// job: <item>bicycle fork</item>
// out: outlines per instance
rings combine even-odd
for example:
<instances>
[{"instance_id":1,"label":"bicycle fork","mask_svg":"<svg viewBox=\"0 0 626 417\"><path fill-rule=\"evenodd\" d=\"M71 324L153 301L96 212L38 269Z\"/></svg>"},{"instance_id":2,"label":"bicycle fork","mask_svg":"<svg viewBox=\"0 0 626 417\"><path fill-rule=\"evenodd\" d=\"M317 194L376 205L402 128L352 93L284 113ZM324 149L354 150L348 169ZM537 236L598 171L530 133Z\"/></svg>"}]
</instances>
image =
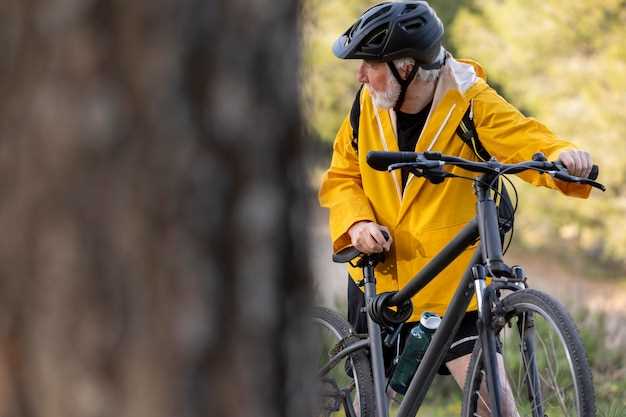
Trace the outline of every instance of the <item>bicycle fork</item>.
<instances>
[{"instance_id":1,"label":"bicycle fork","mask_svg":"<svg viewBox=\"0 0 626 417\"><path fill-rule=\"evenodd\" d=\"M501 403L501 397L498 370L496 339L492 325L491 309L493 296L493 289L486 286L485 282L486 274L486 269L481 265L475 265L472 269L478 305L479 318L477 323L482 349L482 358L485 369L485 375L491 410L491 417L503 417Z\"/></svg>"},{"instance_id":2,"label":"bicycle fork","mask_svg":"<svg viewBox=\"0 0 626 417\"><path fill-rule=\"evenodd\" d=\"M492 308L495 295L492 287L487 287L485 282L488 269L491 276L510 275L510 269L503 261L503 255L497 208L494 199L493 191L483 184L492 183L495 177L491 174L486 174L481 177L482 182L473 184L477 200L476 206L484 265L479 264L472 267L472 271L478 305L479 318L477 323L482 349L482 357L486 373L485 377L491 405L491 417L503 417L501 403L501 393L499 389L499 380L495 330L492 321Z\"/></svg>"},{"instance_id":3,"label":"bicycle fork","mask_svg":"<svg viewBox=\"0 0 626 417\"><path fill-rule=\"evenodd\" d=\"M532 403L533 417L544 417L543 401L539 376L535 355L535 332L533 314L530 312L520 314L518 318L517 326L521 342L521 352L523 359L523 363L525 370L525 378L528 390L528 396Z\"/></svg>"}]
</instances>

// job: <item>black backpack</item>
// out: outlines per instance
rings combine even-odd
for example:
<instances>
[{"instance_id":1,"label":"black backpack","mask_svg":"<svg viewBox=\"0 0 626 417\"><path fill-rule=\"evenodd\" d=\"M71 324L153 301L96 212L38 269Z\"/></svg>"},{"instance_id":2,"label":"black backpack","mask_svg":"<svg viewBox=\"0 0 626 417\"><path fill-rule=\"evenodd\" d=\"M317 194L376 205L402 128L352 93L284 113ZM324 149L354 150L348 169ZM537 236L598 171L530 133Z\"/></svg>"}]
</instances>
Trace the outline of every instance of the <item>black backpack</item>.
<instances>
[{"instance_id":1,"label":"black backpack","mask_svg":"<svg viewBox=\"0 0 626 417\"><path fill-rule=\"evenodd\" d=\"M487 161L491 159L489 152L485 149L480 140L473 121L470 107L464 114L460 123L456 130L456 134L463 140L480 160ZM498 185L498 190L500 194L500 200L498 204L498 211L501 234L503 235L511 229L513 222L513 208L510 197L504 184L501 178ZM362 84L357 93L350 112L350 122L352 129L353 135L351 143L354 149L358 152L358 134L360 114L360 99L363 86Z\"/></svg>"}]
</instances>

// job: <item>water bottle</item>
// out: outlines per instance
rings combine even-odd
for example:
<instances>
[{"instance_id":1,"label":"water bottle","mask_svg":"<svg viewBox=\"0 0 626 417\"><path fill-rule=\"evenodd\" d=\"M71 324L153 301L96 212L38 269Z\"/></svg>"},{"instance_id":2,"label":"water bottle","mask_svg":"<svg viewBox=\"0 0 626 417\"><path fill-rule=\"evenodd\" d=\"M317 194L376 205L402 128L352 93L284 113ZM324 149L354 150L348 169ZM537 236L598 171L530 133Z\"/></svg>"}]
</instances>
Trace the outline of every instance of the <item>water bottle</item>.
<instances>
[{"instance_id":1,"label":"water bottle","mask_svg":"<svg viewBox=\"0 0 626 417\"><path fill-rule=\"evenodd\" d=\"M424 312L421 317L419 324L412 328L406 340L404 348L391 378L390 385L395 392L405 394L412 379L427 349L433 334L437 329L441 321L440 317L434 313Z\"/></svg>"}]
</instances>

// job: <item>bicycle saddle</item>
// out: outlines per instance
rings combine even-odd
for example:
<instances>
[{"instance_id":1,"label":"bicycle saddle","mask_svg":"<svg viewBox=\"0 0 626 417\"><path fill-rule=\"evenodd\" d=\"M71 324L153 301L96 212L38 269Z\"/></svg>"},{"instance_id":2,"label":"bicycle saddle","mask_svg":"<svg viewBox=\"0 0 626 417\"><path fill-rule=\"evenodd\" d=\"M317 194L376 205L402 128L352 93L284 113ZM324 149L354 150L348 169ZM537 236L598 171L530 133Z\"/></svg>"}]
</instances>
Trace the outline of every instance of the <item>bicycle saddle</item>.
<instances>
[{"instance_id":1,"label":"bicycle saddle","mask_svg":"<svg viewBox=\"0 0 626 417\"><path fill-rule=\"evenodd\" d=\"M353 246L348 246L335 253L334 253L332 258L334 263L346 263L350 262L359 256L363 258L363 260L372 260L377 263L378 262L382 262L384 259L384 253L366 254L361 252ZM389 235L384 231L382 231L383 236L387 240L389 239Z\"/></svg>"}]
</instances>

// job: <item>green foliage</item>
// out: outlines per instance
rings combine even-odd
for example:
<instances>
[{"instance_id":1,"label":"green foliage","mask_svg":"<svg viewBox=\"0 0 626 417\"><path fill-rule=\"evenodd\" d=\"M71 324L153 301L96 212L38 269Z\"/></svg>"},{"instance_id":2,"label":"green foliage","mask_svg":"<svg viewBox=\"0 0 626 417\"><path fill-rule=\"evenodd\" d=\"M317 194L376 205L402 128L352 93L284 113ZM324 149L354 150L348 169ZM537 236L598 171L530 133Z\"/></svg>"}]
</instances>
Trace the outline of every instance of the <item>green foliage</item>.
<instances>
[{"instance_id":1,"label":"green foliage","mask_svg":"<svg viewBox=\"0 0 626 417\"><path fill-rule=\"evenodd\" d=\"M527 244L534 247L545 247L559 241L567 243L560 250L581 249L597 258L623 263L626 256L626 235L623 222L626 206L626 150L621 141L626 134L626 5L623 0L577 1L556 0L548 2L541 0L483 0L470 9L465 7L458 14L452 29L452 38L460 54L483 61L490 77L498 83L512 102L547 124L557 133L592 153L595 162L601 166L601 179L610 189L604 194L594 192L593 198L583 204L550 192L523 192L522 204L528 208L518 229Z\"/></svg>"},{"instance_id":2,"label":"green foliage","mask_svg":"<svg viewBox=\"0 0 626 417\"><path fill-rule=\"evenodd\" d=\"M325 0L305 0L303 4L302 25L303 31L302 68L301 66L303 108L308 127L314 135L327 141L333 140L337 129L348 112L358 86L355 75L358 62L351 60L339 60L332 53L331 48L334 41L358 16L361 12L374 2L362 0L331 1Z\"/></svg>"},{"instance_id":3,"label":"green foliage","mask_svg":"<svg viewBox=\"0 0 626 417\"><path fill-rule=\"evenodd\" d=\"M614 404L610 404L606 406L602 406L598 407L598 417L622 417L626 416L626 406L619 406L616 401Z\"/></svg>"},{"instance_id":4,"label":"green foliage","mask_svg":"<svg viewBox=\"0 0 626 417\"><path fill-rule=\"evenodd\" d=\"M611 416L614 410L626 409L626 399L622 395L626 390L626 353L623 346L611 346L609 342L610 338L607 329L608 319L618 320L622 318L609 317L598 313L594 314L581 310L576 315L576 322L592 368L597 400L598 409L604 411L599 415Z\"/></svg>"}]
</instances>

